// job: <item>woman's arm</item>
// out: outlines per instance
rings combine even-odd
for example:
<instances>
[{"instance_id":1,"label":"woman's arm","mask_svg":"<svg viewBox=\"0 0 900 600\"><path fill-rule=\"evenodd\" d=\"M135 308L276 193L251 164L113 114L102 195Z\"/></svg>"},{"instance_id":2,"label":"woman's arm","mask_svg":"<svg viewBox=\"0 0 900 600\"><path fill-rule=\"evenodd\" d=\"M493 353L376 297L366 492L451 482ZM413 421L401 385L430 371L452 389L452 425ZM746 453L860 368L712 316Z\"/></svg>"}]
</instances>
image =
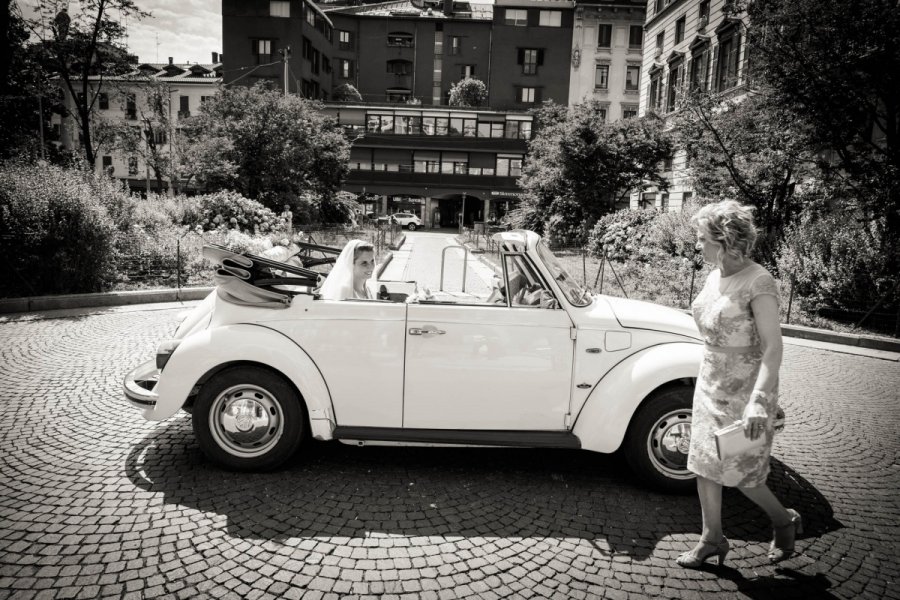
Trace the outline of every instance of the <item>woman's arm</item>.
<instances>
[{"instance_id":1,"label":"woman's arm","mask_svg":"<svg viewBox=\"0 0 900 600\"><path fill-rule=\"evenodd\" d=\"M759 336L763 353L760 369L750 399L743 413L745 430L753 440L762 434L768 415L768 401L757 393L772 394L777 386L778 376L783 354L779 309L776 298L769 294L762 294L753 299L750 304Z\"/></svg>"}]
</instances>

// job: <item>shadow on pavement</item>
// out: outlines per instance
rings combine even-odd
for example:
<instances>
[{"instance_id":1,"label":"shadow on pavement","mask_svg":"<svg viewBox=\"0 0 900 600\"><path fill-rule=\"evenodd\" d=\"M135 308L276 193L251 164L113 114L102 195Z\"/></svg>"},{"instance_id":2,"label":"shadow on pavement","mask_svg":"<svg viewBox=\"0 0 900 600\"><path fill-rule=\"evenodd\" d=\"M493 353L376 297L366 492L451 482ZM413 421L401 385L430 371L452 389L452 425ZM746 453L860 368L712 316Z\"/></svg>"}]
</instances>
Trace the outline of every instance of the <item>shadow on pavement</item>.
<instances>
[{"instance_id":1,"label":"shadow on pavement","mask_svg":"<svg viewBox=\"0 0 900 600\"><path fill-rule=\"evenodd\" d=\"M306 443L297 457L283 469L269 473L236 473L218 469L203 456L193 437L187 416L159 425L128 453L125 468L129 479L141 490L163 495L166 504L182 505L226 517L226 533L237 538L299 543L303 538L360 538L396 536L428 536L496 538L572 538L588 540L604 556L625 556L643 562L659 547L674 556L692 546L700 532L700 512L697 497L658 494L638 486L618 456L568 450L466 448L374 447L359 448L337 443ZM769 484L786 505L799 508L807 525L804 537L818 536L843 526L835 520L829 503L809 482L775 459ZM738 491L726 490L723 513L728 538L762 544L753 554L763 563L771 531L767 517ZM756 587L770 594L773 586L802 584L823 592L828 582L802 574L761 584L762 578L744 579L739 572L725 568L719 575L733 580L751 598Z\"/></svg>"}]
</instances>

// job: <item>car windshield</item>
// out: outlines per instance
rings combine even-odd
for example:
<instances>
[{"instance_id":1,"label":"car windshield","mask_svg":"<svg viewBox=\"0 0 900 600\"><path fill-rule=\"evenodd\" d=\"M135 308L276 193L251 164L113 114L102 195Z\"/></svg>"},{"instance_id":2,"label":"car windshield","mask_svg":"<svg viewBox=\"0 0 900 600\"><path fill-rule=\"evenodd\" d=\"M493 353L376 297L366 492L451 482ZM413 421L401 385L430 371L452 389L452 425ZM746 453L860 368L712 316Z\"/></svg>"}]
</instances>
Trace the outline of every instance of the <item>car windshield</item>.
<instances>
[{"instance_id":1,"label":"car windshield","mask_svg":"<svg viewBox=\"0 0 900 600\"><path fill-rule=\"evenodd\" d=\"M557 257L540 241L537 245L537 251L542 260L568 300L575 306L588 306L592 301L592 296L589 289L579 284L566 270L562 265Z\"/></svg>"}]
</instances>

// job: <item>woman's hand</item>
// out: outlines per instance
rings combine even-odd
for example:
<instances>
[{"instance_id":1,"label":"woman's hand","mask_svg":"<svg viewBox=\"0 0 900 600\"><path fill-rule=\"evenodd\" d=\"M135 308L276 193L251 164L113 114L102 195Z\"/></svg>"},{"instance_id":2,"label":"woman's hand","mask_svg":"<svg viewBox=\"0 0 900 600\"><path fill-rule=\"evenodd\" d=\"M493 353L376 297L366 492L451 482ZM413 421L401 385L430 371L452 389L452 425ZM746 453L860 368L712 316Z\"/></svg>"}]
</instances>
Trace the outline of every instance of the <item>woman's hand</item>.
<instances>
[{"instance_id":1,"label":"woman's hand","mask_svg":"<svg viewBox=\"0 0 900 600\"><path fill-rule=\"evenodd\" d=\"M752 440L756 440L761 435L765 433L765 429L768 417L765 407L759 402L755 401L753 394L743 413L742 419L745 435Z\"/></svg>"}]
</instances>

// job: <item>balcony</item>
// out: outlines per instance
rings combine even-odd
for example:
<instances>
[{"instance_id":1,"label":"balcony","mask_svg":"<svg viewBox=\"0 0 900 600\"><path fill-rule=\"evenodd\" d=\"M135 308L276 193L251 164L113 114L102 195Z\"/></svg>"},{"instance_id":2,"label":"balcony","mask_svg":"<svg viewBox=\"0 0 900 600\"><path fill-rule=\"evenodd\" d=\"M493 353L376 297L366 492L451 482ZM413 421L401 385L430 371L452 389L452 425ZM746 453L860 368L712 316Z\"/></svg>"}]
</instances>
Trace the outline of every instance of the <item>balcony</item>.
<instances>
[{"instance_id":1,"label":"balcony","mask_svg":"<svg viewBox=\"0 0 900 600\"><path fill-rule=\"evenodd\" d=\"M398 171L350 170L347 181L351 183L369 183L392 184L399 186L442 186L465 189L486 188L507 191L519 191L516 183L517 177L438 173L411 172L411 167L407 166L404 170Z\"/></svg>"}]
</instances>

